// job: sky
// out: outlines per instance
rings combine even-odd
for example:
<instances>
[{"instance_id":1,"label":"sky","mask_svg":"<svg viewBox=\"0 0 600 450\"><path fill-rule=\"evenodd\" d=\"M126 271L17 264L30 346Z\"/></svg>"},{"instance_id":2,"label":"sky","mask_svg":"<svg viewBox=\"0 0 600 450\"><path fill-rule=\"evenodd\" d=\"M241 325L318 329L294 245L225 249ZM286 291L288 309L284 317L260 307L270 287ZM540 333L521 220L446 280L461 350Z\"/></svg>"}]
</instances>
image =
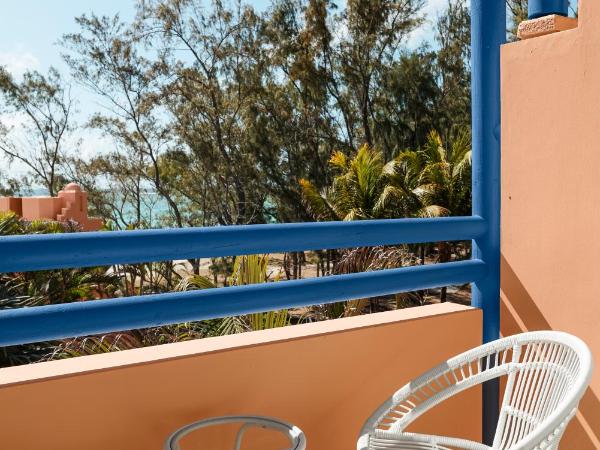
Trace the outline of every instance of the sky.
<instances>
[{"instance_id":1,"label":"sky","mask_svg":"<svg viewBox=\"0 0 600 450\"><path fill-rule=\"evenodd\" d=\"M30 0L24 3L16 0L1 0L2 6L0 17L0 64L7 66L17 77L27 69L35 69L45 71L51 64L61 69L64 68L57 43L63 33L74 32L77 28L73 17L93 11L100 15L119 13L124 20L134 16L133 0Z\"/></svg>"},{"instance_id":2,"label":"sky","mask_svg":"<svg viewBox=\"0 0 600 450\"><path fill-rule=\"evenodd\" d=\"M27 70L37 70L45 73L51 65L67 74L67 68L61 58L58 42L63 34L78 31L74 18L83 14L93 12L97 15L113 15L118 13L123 20L131 20L135 13L135 0L29 0L24 2L16 0L0 0L0 65L4 66L18 79ZM428 0L423 11L429 19L425 26L413 33L408 42L408 46L414 48L424 41L430 41L432 34L432 22L447 4L449 0ZM78 103L79 114L77 120L80 124L86 122L86 117L99 108L93 96L75 85L74 90ZM81 154L90 156L109 146L110 142L96 133L82 130L82 144ZM247 0L260 11L268 6L270 0ZM19 174L25 171L23 167L15 164L10 170L12 174ZM0 159L0 169L7 169L6 161ZM8 118L13 122L18 118Z\"/></svg>"},{"instance_id":3,"label":"sky","mask_svg":"<svg viewBox=\"0 0 600 450\"><path fill-rule=\"evenodd\" d=\"M53 65L60 69L65 68L60 57L60 50L57 44L62 34L77 31L74 17L86 13L94 12L98 15L113 15L117 13L125 20L133 19L135 0L30 0L25 3L29 8L24 7L22 2L15 0L0 0L2 4L0 15L0 65L6 65L17 77L28 69L47 70L49 66ZM423 12L432 20L446 4L448 0L428 0ZM429 24L413 34L410 45L415 45L428 38L432 32ZM258 9L263 9L269 4L269 0L248 1Z\"/></svg>"}]
</instances>

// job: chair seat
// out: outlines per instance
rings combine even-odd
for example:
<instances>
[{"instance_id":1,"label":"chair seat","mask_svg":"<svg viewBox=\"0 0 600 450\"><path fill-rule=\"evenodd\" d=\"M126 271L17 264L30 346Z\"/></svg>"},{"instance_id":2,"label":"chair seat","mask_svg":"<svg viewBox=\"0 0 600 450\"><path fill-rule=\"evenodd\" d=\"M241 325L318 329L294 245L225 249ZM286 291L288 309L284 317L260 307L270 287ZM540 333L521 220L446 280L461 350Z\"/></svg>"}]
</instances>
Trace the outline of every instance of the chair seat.
<instances>
[{"instance_id":1,"label":"chair seat","mask_svg":"<svg viewBox=\"0 0 600 450\"><path fill-rule=\"evenodd\" d=\"M448 450L458 449L473 450L490 450L491 448L478 442L461 439L430 435L411 433L396 433L378 430L369 436L369 444L368 449L373 450L427 450L431 449Z\"/></svg>"}]
</instances>

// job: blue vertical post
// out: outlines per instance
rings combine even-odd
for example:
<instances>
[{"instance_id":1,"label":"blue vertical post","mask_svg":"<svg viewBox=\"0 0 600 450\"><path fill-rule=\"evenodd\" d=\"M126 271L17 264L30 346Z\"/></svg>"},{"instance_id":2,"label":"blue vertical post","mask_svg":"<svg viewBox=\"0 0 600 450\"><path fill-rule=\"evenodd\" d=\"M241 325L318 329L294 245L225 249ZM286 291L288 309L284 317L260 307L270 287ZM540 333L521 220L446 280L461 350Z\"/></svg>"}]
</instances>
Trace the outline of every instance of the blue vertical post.
<instances>
[{"instance_id":1,"label":"blue vertical post","mask_svg":"<svg viewBox=\"0 0 600 450\"><path fill-rule=\"evenodd\" d=\"M486 277L472 286L472 305L483 310L483 342L489 342L498 338L500 330L500 162L500 124L501 120L500 97L500 47L506 40L506 11L505 0L471 0L472 87L472 159L473 215L482 217L488 225L487 233L473 242L473 257L483 260L487 267ZM499 405L499 388L496 380L483 384L483 439L485 444L491 445L498 419Z\"/></svg>"},{"instance_id":2,"label":"blue vertical post","mask_svg":"<svg viewBox=\"0 0 600 450\"><path fill-rule=\"evenodd\" d=\"M555 14L566 16L568 15L569 0L529 0L528 5L528 18L533 19L548 15Z\"/></svg>"}]
</instances>

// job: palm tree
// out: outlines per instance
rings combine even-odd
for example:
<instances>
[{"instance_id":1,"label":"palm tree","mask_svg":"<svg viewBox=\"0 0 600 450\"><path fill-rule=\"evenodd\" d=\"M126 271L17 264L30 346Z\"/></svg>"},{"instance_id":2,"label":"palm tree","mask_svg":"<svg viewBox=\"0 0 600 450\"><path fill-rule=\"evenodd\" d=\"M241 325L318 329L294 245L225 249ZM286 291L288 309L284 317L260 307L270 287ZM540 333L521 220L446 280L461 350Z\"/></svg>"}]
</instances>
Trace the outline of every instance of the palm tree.
<instances>
[{"instance_id":1,"label":"palm tree","mask_svg":"<svg viewBox=\"0 0 600 450\"><path fill-rule=\"evenodd\" d=\"M338 151L334 153L328 162L337 173L331 187L320 193L311 182L304 179L300 180L304 200L311 214L318 220L342 220L346 221L353 220L378 219L388 216L390 211L384 207L390 196L385 190L390 169L384 163L382 153L365 144L358 151L354 158L350 159L343 153Z\"/></svg>"},{"instance_id":2,"label":"palm tree","mask_svg":"<svg viewBox=\"0 0 600 450\"><path fill-rule=\"evenodd\" d=\"M223 335L239 333L247 331L255 331L286 326L291 322L287 310L279 310L240 316L230 317L222 319L218 327L218 334ZM228 286L238 286L268 282L268 255L248 255L246 256L237 256L234 262L232 274L228 279ZM184 278L178 286L178 290L210 289L219 287L212 281L203 275L192 275Z\"/></svg>"},{"instance_id":3,"label":"palm tree","mask_svg":"<svg viewBox=\"0 0 600 450\"><path fill-rule=\"evenodd\" d=\"M470 137L468 133L462 133L454 140L450 146L444 146L441 137L436 131L432 131L429 135L425 146L417 151L418 159L420 166L416 175L417 185L414 190L423 207L424 216L454 216L470 214L471 204L471 154ZM408 155L401 154L399 158L408 157Z\"/></svg>"},{"instance_id":4,"label":"palm tree","mask_svg":"<svg viewBox=\"0 0 600 450\"><path fill-rule=\"evenodd\" d=\"M460 133L450 146L444 146L440 134L433 130L429 135L426 144L420 149L415 151L409 150L404 151L394 160L393 173L390 181L397 189L401 189L415 200L415 215L421 217L435 217L469 215L471 208L471 156L470 135L466 132ZM438 246L439 252L439 262L450 262L452 252L449 242L439 242ZM442 288L440 298L442 302L446 300L447 288Z\"/></svg>"},{"instance_id":5,"label":"palm tree","mask_svg":"<svg viewBox=\"0 0 600 450\"><path fill-rule=\"evenodd\" d=\"M365 144L358 151L354 157L350 159L342 152L334 152L329 162L336 174L331 188L320 193L309 180L300 180L306 206L316 220L328 221L333 220L357 220L380 219L406 216L412 204L418 202L415 196L393 183L394 178L399 175L395 172L396 161L385 163L381 152ZM334 267L334 273L347 273L368 271L380 268L377 260L396 261L395 266L401 265L406 258L398 258L396 253L406 254L405 247L374 248L362 248L343 251ZM342 309L337 305L325 307L327 316L351 316L360 314L371 303L369 299L360 299L344 302Z\"/></svg>"},{"instance_id":6,"label":"palm tree","mask_svg":"<svg viewBox=\"0 0 600 450\"><path fill-rule=\"evenodd\" d=\"M431 131L424 147L416 150L404 150L389 163L384 162L382 153L366 145L360 148L355 157L350 159L342 152L335 152L329 162L337 174L331 187L320 193L308 180L300 180L304 200L309 210L316 220L354 220L408 217L438 217L470 214L471 182L471 153L469 132L459 133L450 146L445 146L438 132ZM369 264L358 265L354 261L348 262L348 257L362 261L369 261L365 251L345 254L343 267L352 266L359 270L368 270ZM450 261L452 252L449 242L439 242L439 262ZM441 291L441 301L446 300L446 288ZM424 254L420 258L424 263Z\"/></svg>"},{"instance_id":7,"label":"palm tree","mask_svg":"<svg viewBox=\"0 0 600 450\"><path fill-rule=\"evenodd\" d=\"M335 152L329 162L332 167L337 173L331 187L319 192L311 182L304 179L300 180L304 200L311 214L318 220L357 220L408 217L437 217L468 214L470 209L470 172L471 158L470 139L468 133L460 133L449 148L443 145L440 135L435 130L429 134L426 144L419 150L404 150L392 161L385 163L381 152L366 145L360 148L355 156L351 159L341 152Z\"/></svg>"}]
</instances>

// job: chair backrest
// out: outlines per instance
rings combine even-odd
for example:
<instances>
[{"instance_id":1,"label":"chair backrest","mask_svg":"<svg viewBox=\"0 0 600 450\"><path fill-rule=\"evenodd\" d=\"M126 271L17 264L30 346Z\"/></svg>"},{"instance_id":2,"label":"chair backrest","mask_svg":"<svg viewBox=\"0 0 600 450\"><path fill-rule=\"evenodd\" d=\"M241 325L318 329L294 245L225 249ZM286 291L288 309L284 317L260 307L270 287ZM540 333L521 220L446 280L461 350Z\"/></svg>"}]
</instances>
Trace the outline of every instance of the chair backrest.
<instances>
[{"instance_id":1,"label":"chair backrest","mask_svg":"<svg viewBox=\"0 0 600 450\"><path fill-rule=\"evenodd\" d=\"M578 338L563 332L539 331L506 337L467 351L437 366L401 388L378 409L366 422L361 432L361 437L377 430L385 432L400 433L411 423L431 408L448 398L469 388L492 379L507 376L507 381L493 447L496 450L530 450L540 448L555 449L567 424L574 415L578 404L590 381L592 372L592 358L588 347Z\"/></svg>"},{"instance_id":2,"label":"chair backrest","mask_svg":"<svg viewBox=\"0 0 600 450\"><path fill-rule=\"evenodd\" d=\"M575 414L577 406L589 383L592 371L592 358L588 347L579 339L571 335L559 332L544 331L521 334L506 339L506 344L499 354L499 363L507 368L508 375L493 447L500 450L514 450L544 448L556 449L566 426Z\"/></svg>"}]
</instances>

